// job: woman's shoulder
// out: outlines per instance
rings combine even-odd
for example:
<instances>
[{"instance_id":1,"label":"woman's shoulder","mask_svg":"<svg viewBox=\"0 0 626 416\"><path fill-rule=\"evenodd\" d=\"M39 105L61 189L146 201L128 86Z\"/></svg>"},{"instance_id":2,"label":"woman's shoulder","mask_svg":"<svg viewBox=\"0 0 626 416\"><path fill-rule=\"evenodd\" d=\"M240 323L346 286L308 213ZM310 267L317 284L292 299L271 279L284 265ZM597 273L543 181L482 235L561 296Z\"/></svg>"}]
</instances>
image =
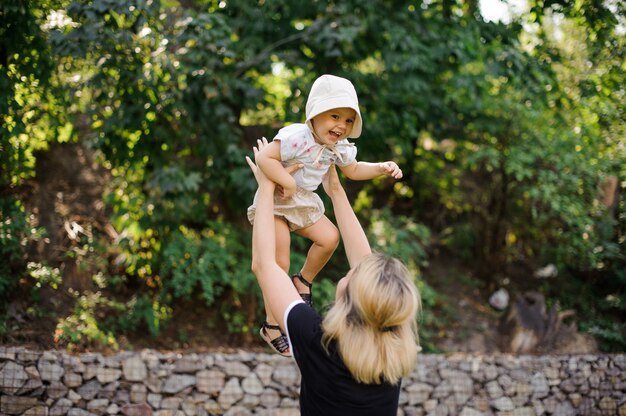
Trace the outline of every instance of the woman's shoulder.
<instances>
[{"instance_id":1,"label":"woman's shoulder","mask_svg":"<svg viewBox=\"0 0 626 416\"><path fill-rule=\"evenodd\" d=\"M285 313L285 325L289 334L293 337L302 337L308 339L318 336L321 332L321 326L322 318L314 309L302 302L298 302L289 306Z\"/></svg>"}]
</instances>

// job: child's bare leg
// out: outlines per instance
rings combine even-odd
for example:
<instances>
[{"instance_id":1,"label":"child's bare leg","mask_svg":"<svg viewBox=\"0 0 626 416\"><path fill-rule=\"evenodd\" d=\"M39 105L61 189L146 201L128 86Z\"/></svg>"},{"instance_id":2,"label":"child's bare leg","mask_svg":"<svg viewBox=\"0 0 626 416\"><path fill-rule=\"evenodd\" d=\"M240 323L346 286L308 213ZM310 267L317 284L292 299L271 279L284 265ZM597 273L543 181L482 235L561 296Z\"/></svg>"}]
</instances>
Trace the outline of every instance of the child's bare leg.
<instances>
[{"instance_id":1,"label":"child's bare leg","mask_svg":"<svg viewBox=\"0 0 626 416\"><path fill-rule=\"evenodd\" d=\"M286 222L279 218L275 217L276 241L276 262L288 275L290 264L290 231ZM266 321L271 325L276 325L279 323L272 314L268 306L268 303L264 296L264 301L266 316ZM273 338L280 335L278 330L269 330Z\"/></svg>"},{"instance_id":2,"label":"child's bare leg","mask_svg":"<svg viewBox=\"0 0 626 416\"><path fill-rule=\"evenodd\" d=\"M295 231L300 235L311 240L313 242L301 271L302 277L309 282L312 282L333 254L339 242L339 233L336 227L326 216L322 216L316 223L306 228ZM297 279L294 279L294 283L299 293L309 293L310 289Z\"/></svg>"}]
</instances>

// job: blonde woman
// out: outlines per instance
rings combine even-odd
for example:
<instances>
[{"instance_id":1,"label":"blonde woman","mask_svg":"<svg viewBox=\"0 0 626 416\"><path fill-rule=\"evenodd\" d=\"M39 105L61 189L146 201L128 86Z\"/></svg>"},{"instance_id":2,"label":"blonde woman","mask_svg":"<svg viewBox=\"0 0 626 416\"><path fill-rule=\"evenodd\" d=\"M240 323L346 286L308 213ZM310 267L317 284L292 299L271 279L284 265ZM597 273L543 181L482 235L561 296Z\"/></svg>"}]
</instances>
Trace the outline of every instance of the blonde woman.
<instances>
[{"instance_id":1,"label":"blonde woman","mask_svg":"<svg viewBox=\"0 0 626 416\"><path fill-rule=\"evenodd\" d=\"M259 184L252 242L252 267L272 314L283 319L278 323L288 337L290 349L301 372L300 410L302 415L358 415L395 416L397 412L401 379L412 371L416 363L418 352L416 318L420 305L419 293L408 270L399 260L372 253L370 246L339 181L335 167L331 167L323 185L332 202L340 233L343 238L350 270L337 286L335 303L324 318L302 300L287 274L276 262L276 239L273 212L275 183L268 179L250 159L246 158ZM255 156L268 142L259 140L254 150Z\"/></svg>"}]
</instances>

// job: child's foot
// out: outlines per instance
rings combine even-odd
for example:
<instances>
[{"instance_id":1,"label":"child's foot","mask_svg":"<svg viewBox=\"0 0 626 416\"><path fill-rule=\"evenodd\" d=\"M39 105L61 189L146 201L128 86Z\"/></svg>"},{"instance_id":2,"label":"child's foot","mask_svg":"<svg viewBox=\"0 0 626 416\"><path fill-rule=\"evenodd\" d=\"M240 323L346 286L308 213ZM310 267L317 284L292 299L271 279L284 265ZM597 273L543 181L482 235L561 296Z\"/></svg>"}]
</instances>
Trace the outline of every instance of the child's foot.
<instances>
[{"instance_id":1,"label":"child's foot","mask_svg":"<svg viewBox=\"0 0 626 416\"><path fill-rule=\"evenodd\" d=\"M291 355L287 338L285 334L283 334L279 326L269 324L267 321L262 324L260 331L260 335L270 346L275 352L285 357L291 357Z\"/></svg>"},{"instance_id":2,"label":"child's foot","mask_svg":"<svg viewBox=\"0 0 626 416\"><path fill-rule=\"evenodd\" d=\"M312 288L312 283L308 281L304 278L300 272L294 274L291 278L293 283L304 302L311 307L313 307L311 288Z\"/></svg>"}]
</instances>

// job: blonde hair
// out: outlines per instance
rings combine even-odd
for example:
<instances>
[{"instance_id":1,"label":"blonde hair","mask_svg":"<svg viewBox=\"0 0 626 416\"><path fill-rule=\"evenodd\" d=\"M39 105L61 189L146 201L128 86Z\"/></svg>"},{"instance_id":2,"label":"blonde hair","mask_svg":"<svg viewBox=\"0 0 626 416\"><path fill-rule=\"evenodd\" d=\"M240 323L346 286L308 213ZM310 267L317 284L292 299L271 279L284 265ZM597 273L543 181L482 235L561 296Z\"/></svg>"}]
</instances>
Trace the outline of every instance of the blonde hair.
<instances>
[{"instance_id":1,"label":"blonde hair","mask_svg":"<svg viewBox=\"0 0 626 416\"><path fill-rule=\"evenodd\" d=\"M419 350L416 318L421 306L420 296L409 271L399 260L387 257L379 253L373 253L365 258L350 273L349 281L343 294L338 298L325 317L322 324L323 332L322 343L327 350L331 341L336 341L339 352L346 366L356 380L366 384L386 382L393 384L398 383L403 376L407 376L415 367Z\"/></svg>"}]
</instances>

